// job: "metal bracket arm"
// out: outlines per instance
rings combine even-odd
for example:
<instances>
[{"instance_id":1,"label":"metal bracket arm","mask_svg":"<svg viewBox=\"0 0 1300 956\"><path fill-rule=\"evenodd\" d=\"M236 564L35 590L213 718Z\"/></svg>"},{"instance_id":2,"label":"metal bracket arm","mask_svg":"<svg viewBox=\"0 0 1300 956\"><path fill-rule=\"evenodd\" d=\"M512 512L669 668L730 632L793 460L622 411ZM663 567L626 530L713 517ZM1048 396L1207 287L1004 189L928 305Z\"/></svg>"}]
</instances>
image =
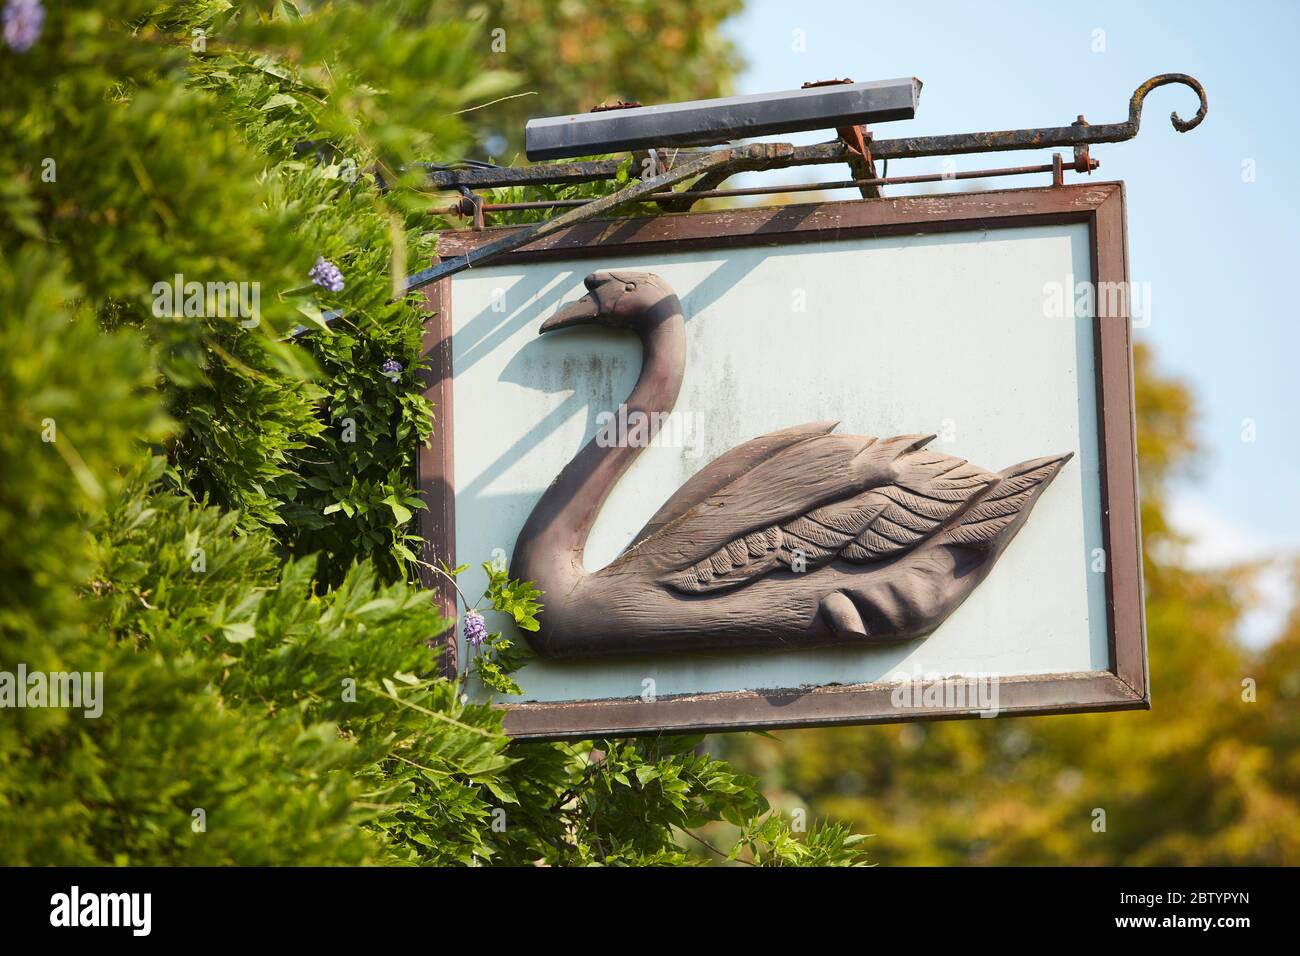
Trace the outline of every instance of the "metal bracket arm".
<instances>
[{"instance_id":1,"label":"metal bracket arm","mask_svg":"<svg viewBox=\"0 0 1300 956\"><path fill-rule=\"evenodd\" d=\"M863 156L841 140L799 147L784 143L761 143L729 147L708 152L660 174L584 204L547 221L511 233L467 253L439 263L408 277L407 291L419 289L560 230L597 217L620 206L643 199L686 180L711 172L711 180L738 172L837 163L862 163ZM1127 122L1091 125L1082 120L1064 127L876 140L869 145L872 159L910 158L1073 146L1077 151L1090 144L1121 142L1134 138L1139 130L1143 102L1152 89L1177 83L1191 88L1198 96L1199 108L1191 120L1184 120L1174 111L1170 122L1181 133L1199 126L1208 109L1207 96L1200 82L1188 74L1173 73L1157 75L1139 86L1131 97ZM439 188L480 187L610 178L621 165L615 159L594 162L466 171L439 171L431 176Z\"/></svg>"}]
</instances>

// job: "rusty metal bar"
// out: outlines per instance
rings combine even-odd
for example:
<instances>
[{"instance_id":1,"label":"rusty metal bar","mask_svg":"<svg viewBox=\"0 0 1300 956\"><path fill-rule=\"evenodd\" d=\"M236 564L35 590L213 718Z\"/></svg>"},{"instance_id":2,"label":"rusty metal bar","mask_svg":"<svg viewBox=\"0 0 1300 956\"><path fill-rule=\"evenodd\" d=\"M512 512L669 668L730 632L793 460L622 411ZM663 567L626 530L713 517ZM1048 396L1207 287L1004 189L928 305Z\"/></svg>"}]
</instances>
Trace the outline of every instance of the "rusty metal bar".
<instances>
[{"instance_id":1,"label":"rusty metal bar","mask_svg":"<svg viewBox=\"0 0 1300 956\"><path fill-rule=\"evenodd\" d=\"M1208 104L1205 92L1199 81L1187 74L1163 74L1150 79L1137 88L1130 101L1128 121L1120 123L1093 125L1078 123L1065 127L1019 130L882 140L873 143L872 152L876 158L910 158L978 152L988 152L1120 142L1132 139L1139 130L1143 101L1151 91L1161 86L1173 84L1186 85L1198 94L1199 109L1191 120L1183 120L1176 111L1170 114L1171 124L1180 132L1187 132L1199 125L1206 115Z\"/></svg>"},{"instance_id":2,"label":"rusty metal bar","mask_svg":"<svg viewBox=\"0 0 1300 956\"><path fill-rule=\"evenodd\" d=\"M579 162L556 163L518 167L450 169L432 169L428 174L428 181L433 188L452 190L460 186L483 189L512 186L569 184L614 179L623 164L622 160L613 159Z\"/></svg>"},{"instance_id":3,"label":"rusty metal bar","mask_svg":"<svg viewBox=\"0 0 1300 956\"><path fill-rule=\"evenodd\" d=\"M668 201L722 198L856 188L860 189L890 185L904 185L956 180L965 180L1035 174L1053 173L1055 185L1061 185L1055 179L1065 169L1081 172L1091 172L1099 167L1099 162L1093 158L1086 169L1080 169L1073 163L1064 166L1058 153L1051 164L1047 164L958 172L835 181L726 189L687 190L644 196L641 201L664 204ZM595 201L588 199L557 200L482 203L481 212L486 213L554 208L577 208ZM472 212L459 203L438 211L448 215L465 215Z\"/></svg>"}]
</instances>

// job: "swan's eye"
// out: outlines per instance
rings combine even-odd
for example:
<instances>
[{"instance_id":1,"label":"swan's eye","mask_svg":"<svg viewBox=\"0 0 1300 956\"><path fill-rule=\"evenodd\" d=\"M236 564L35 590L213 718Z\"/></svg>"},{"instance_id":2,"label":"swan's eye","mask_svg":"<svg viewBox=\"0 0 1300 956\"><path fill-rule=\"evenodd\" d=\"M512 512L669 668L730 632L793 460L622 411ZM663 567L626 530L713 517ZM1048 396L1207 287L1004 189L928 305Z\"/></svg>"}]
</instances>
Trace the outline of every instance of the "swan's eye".
<instances>
[{"instance_id":1,"label":"swan's eye","mask_svg":"<svg viewBox=\"0 0 1300 956\"><path fill-rule=\"evenodd\" d=\"M630 292L635 291L637 285L633 282L625 283L625 291Z\"/></svg>"}]
</instances>

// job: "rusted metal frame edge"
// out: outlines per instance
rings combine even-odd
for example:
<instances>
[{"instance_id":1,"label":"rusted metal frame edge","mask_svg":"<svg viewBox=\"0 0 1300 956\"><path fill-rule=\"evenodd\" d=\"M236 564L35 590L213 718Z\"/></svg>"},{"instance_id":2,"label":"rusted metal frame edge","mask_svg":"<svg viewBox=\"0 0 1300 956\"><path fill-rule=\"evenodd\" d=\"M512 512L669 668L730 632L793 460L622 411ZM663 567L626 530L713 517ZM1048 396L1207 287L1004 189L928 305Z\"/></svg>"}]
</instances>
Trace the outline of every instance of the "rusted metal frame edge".
<instances>
[{"instance_id":1,"label":"rusted metal frame edge","mask_svg":"<svg viewBox=\"0 0 1300 956\"><path fill-rule=\"evenodd\" d=\"M433 404L434 429L429 443L420 447L417 456L417 489L428 507L420 512L419 525L422 539L421 564L418 569L421 585L434 593L439 611L449 624L448 629L429 638L431 644L442 648L440 664L444 676L454 680L458 675L457 601L455 588L450 580L434 568L441 563L454 567L455 543L454 419L452 350L451 282L447 279L423 289L426 317L421 352L426 368L422 370L425 397Z\"/></svg>"},{"instance_id":2,"label":"rusted metal frame edge","mask_svg":"<svg viewBox=\"0 0 1300 956\"><path fill-rule=\"evenodd\" d=\"M516 704L506 708L505 731L516 740L570 740L606 736L726 732L748 728L770 730L976 718L981 713L978 707L927 708L893 706L898 683L878 682L868 684L731 692L661 697L650 703L635 698L606 701L575 701ZM1148 702L1111 671L1098 671L999 678L997 716L1004 717L1145 709ZM970 691L965 678L948 678L930 685L955 699L957 687Z\"/></svg>"},{"instance_id":3,"label":"rusted metal frame edge","mask_svg":"<svg viewBox=\"0 0 1300 956\"><path fill-rule=\"evenodd\" d=\"M500 258L501 264L597 256L614 246L620 255L653 253L666 248L680 250L830 241L844 237L977 229L983 225L999 228L1070 221L1089 222L1094 208L1120 189L1119 183L1092 182L1059 187L1041 187L987 192L814 203L704 212L677 216L591 220L518 248ZM438 234L439 248L455 255L525 227L501 226L478 232L455 230Z\"/></svg>"},{"instance_id":4,"label":"rusted metal frame edge","mask_svg":"<svg viewBox=\"0 0 1300 956\"><path fill-rule=\"evenodd\" d=\"M1150 693L1145 625L1136 428L1125 204L1122 186L1096 208L1089 224L1094 307L1095 371L1101 460L1100 469L1109 643L1112 666L1117 676L1149 705ZM1122 292L1114 301L1120 314L1110 314L1111 297L1101 292L1114 282Z\"/></svg>"}]
</instances>

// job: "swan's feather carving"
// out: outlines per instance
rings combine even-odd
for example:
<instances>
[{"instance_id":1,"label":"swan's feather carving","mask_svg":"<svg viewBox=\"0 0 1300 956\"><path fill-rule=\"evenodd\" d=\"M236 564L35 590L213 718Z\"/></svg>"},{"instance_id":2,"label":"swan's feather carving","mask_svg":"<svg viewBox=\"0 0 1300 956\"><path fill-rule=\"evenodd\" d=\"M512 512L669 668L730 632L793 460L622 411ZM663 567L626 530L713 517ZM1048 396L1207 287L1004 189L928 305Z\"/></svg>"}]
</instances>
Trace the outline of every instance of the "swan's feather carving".
<instances>
[{"instance_id":1,"label":"swan's feather carving","mask_svg":"<svg viewBox=\"0 0 1300 956\"><path fill-rule=\"evenodd\" d=\"M839 423L828 421L811 423L779 430L743 443L721 455L689 479L668 500L633 539L630 547L651 536L741 474L795 443L832 431Z\"/></svg>"},{"instance_id":2,"label":"swan's feather carving","mask_svg":"<svg viewBox=\"0 0 1300 956\"><path fill-rule=\"evenodd\" d=\"M779 569L806 573L838 558L859 565L895 558L931 539L972 547L985 544L1007 527L1031 497L1034 488L1054 473L1060 459L1041 459L1018 466L1010 477L1000 476L955 457L924 449L931 437L905 436L871 443L862 454L876 457L865 472L871 476L894 475L890 482L814 508L796 517L738 537L692 565L666 576L664 582L679 592L690 594L714 593L738 587ZM773 469L794 467L802 446L794 446L771 463ZM716 512L705 510L682 521L711 521Z\"/></svg>"},{"instance_id":3,"label":"swan's feather carving","mask_svg":"<svg viewBox=\"0 0 1300 956\"><path fill-rule=\"evenodd\" d=\"M1006 470L998 483L942 534L942 541L967 547L986 548L1019 517L1026 507L1030 505L1043 485L1054 477L1069 456L1050 456L1022 463Z\"/></svg>"},{"instance_id":4,"label":"swan's feather carving","mask_svg":"<svg viewBox=\"0 0 1300 956\"><path fill-rule=\"evenodd\" d=\"M654 556L663 564L680 570L710 555L745 535L796 519L816 507L842 500L881 482L876 474L885 455L862 454L881 442L872 437L832 434L817 435L794 443L775 454L761 460L712 493L707 495L615 561L615 565L634 556L642 560Z\"/></svg>"}]
</instances>

